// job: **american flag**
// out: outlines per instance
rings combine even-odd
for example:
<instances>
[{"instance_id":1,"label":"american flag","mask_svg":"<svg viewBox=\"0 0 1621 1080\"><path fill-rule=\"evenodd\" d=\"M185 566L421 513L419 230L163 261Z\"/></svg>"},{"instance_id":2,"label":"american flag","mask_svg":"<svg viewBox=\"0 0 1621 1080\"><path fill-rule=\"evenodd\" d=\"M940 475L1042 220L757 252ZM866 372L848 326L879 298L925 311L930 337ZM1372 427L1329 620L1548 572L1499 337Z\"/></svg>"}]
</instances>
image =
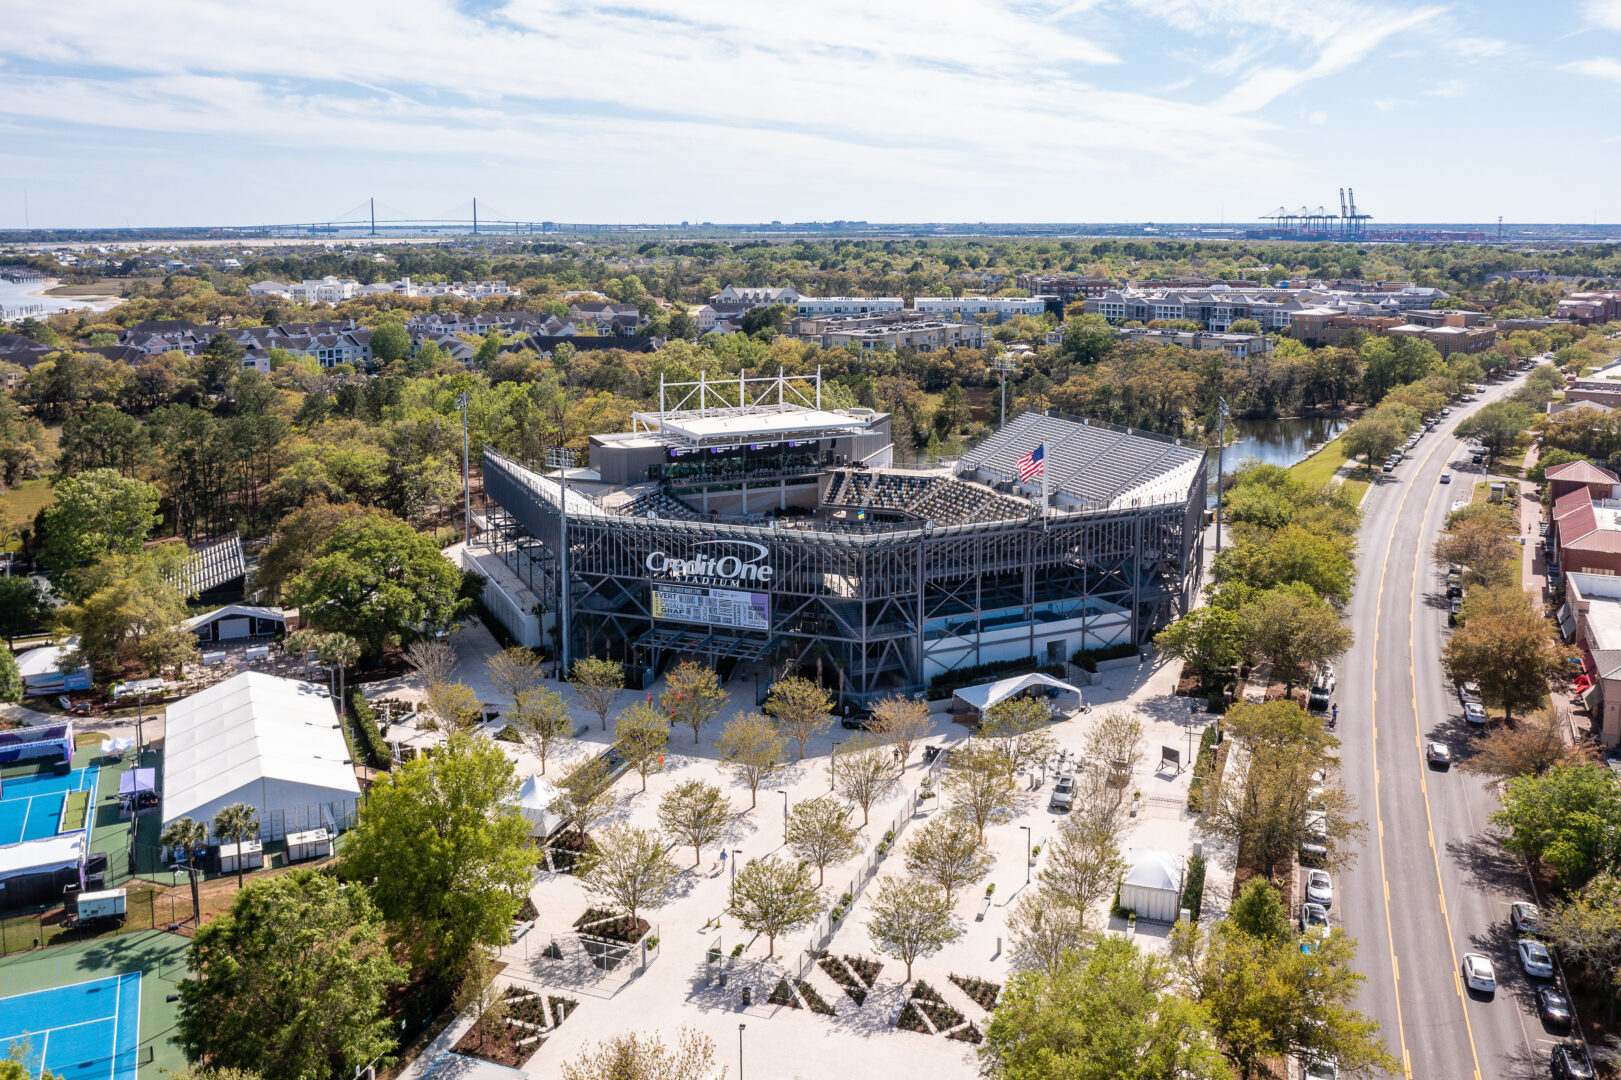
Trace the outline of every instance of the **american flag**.
<instances>
[{"instance_id":1,"label":"american flag","mask_svg":"<svg viewBox=\"0 0 1621 1080\"><path fill-rule=\"evenodd\" d=\"M1044 473L1044 444L1038 444L1034 449L1017 460L1020 483L1026 483L1034 476Z\"/></svg>"}]
</instances>

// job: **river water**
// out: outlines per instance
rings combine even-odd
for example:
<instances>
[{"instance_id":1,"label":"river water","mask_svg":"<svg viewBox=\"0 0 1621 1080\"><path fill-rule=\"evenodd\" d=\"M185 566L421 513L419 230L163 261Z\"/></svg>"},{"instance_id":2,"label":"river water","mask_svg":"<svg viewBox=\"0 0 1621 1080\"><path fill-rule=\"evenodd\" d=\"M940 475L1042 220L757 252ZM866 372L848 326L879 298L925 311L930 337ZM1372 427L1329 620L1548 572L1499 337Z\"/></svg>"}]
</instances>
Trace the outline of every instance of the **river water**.
<instances>
[{"instance_id":1,"label":"river water","mask_svg":"<svg viewBox=\"0 0 1621 1080\"><path fill-rule=\"evenodd\" d=\"M1221 460L1225 469L1229 474L1246 461L1257 460L1265 464L1290 466L1305 458L1313 449L1343 431L1350 421L1343 418L1318 417L1279 419L1257 419L1229 418L1226 423L1230 438L1235 429L1239 436L1228 444ZM1214 504L1218 456L1212 450L1208 459L1210 482L1210 502Z\"/></svg>"},{"instance_id":2,"label":"river water","mask_svg":"<svg viewBox=\"0 0 1621 1080\"><path fill-rule=\"evenodd\" d=\"M101 309L110 306L105 301L95 302L81 298L34 295L58 284L55 280L35 280L20 282L0 279L0 321L15 320L30 316L40 317L64 311L90 307Z\"/></svg>"}]
</instances>

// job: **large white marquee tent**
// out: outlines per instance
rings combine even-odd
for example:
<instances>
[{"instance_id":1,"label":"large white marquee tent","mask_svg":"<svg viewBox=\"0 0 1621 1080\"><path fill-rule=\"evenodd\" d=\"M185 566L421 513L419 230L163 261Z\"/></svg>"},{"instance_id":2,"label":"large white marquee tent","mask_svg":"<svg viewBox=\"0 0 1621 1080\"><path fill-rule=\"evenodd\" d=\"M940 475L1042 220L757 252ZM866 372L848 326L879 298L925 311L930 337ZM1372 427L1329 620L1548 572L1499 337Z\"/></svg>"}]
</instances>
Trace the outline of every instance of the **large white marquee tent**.
<instances>
[{"instance_id":1,"label":"large white marquee tent","mask_svg":"<svg viewBox=\"0 0 1621 1080\"><path fill-rule=\"evenodd\" d=\"M206 823L225 806L240 802L258 808L262 839L280 839L288 833L326 826L336 831L352 823L360 791L330 695L324 686L246 671L168 707L165 723L163 825L185 816Z\"/></svg>"}]
</instances>

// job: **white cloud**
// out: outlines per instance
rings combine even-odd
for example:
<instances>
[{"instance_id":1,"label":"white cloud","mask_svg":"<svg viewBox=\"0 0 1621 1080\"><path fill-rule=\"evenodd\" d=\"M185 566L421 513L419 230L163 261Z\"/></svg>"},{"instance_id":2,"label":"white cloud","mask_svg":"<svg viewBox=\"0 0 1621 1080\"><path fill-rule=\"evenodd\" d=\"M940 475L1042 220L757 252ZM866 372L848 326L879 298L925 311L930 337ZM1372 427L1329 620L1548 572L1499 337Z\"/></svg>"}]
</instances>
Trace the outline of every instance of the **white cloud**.
<instances>
[{"instance_id":1,"label":"white cloud","mask_svg":"<svg viewBox=\"0 0 1621 1080\"><path fill-rule=\"evenodd\" d=\"M1321 125L1326 124L1329 118L1328 113L1323 110L1315 110L1309 114L1308 119L1309 123L1313 125Z\"/></svg>"},{"instance_id":2,"label":"white cloud","mask_svg":"<svg viewBox=\"0 0 1621 1080\"><path fill-rule=\"evenodd\" d=\"M1621 61L1606 57L1574 61L1561 65L1561 69L1604 80L1621 83Z\"/></svg>"},{"instance_id":3,"label":"white cloud","mask_svg":"<svg viewBox=\"0 0 1621 1080\"><path fill-rule=\"evenodd\" d=\"M1462 36L1450 38L1450 44L1453 51L1464 58L1472 60L1497 58L1506 54L1512 49L1509 43L1498 39Z\"/></svg>"},{"instance_id":4,"label":"white cloud","mask_svg":"<svg viewBox=\"0 0 1621 1080\"><path fill-rule=\"evenodd\" d=\"M1450 79L1433 86L1425 91L1428 96L1447 98L1456 98L1463 97L1468 91L1466 84L1460 79Z\"/></svg>"},{"instance_id":5,"label":"white cloud","mask_svg":"<svg viewBox=\"0 0 1621 1080\"><path fill-rule=\"evenodd\" d=\"M1582 13L1588 21L1599 27L1615 30L1621 30L1621 0L1584 0L1581 6Z\"/></svg>"}]
</instances>

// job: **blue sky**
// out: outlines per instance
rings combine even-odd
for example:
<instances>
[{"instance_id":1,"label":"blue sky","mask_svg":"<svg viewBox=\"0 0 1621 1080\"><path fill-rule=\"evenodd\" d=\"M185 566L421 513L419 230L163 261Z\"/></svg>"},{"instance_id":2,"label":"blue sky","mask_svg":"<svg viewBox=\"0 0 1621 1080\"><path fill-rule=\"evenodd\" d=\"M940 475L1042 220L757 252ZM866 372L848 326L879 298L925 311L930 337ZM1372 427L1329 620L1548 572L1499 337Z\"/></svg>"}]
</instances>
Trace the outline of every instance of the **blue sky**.
<instances>
[{"instance_id":1,"label":"blue sky","mask_svg":"<svg viewBox=\"0 0 1621 1080\"><path fill-rule=\"evenodd\" d=\"M256 5L195 0L9 0L0 48L0 228L42 226L247 224L332 219L374 195L387 216L436 217L479 196L482 216L593 222L826 220L919 221L1250 221L1279 205L1332 204L1345 184L1377 221L1617 221L1621 210L1608 200L1621 160L1621 0L887 0L572 3L543 0L288 0Z\"/></svg>"}]
</instances>

